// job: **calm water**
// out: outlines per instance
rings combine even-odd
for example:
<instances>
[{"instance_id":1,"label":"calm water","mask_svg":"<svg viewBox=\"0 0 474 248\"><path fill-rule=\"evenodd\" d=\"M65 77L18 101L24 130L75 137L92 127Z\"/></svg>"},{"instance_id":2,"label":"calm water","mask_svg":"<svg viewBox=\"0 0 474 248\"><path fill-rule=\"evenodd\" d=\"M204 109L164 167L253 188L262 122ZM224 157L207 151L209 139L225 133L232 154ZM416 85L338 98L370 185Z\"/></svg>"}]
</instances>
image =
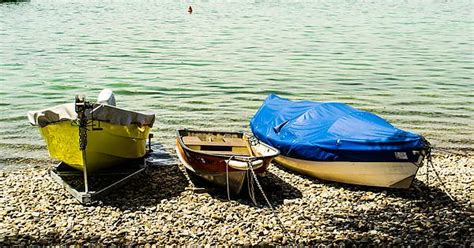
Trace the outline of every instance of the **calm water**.
<instances>
[{"instance_id":1,"label":"calm water","mask_svg":"<svg viewBox=\"0 0 474 248\"><path fill-rule=\"evenodd\" d=\"M171 151L174 144L174 130L179 127L236 130L247 130L249 121L267 94L273 92L292 99L307 99L319 101L342 101L361 109L375 112L399 127L423 134L438 147L474 149L474 125L474 1L287 1L227 2L205 0L191 2L195 12L191 15L186 13L188 1L36 1L14 4L0 4L0 168L47 160L46 150L37 130L28 124L25 112L72 101L77 93L86 94L92 101L103 87L114 89L119 106L156 113L155 139Z\"/></svg>"}]
</instances>

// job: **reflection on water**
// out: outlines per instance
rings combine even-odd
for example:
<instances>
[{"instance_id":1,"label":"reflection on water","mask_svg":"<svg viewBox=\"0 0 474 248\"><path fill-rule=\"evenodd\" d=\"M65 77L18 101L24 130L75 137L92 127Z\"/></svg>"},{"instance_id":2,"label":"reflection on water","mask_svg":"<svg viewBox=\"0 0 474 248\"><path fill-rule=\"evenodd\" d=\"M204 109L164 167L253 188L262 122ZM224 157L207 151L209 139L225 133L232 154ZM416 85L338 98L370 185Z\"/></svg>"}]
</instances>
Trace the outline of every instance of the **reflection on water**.
<instances>
[{"instance_id":1,"label":"reflection on water","mask_svg":"<svg viewBox=\"0 0 474 248\"><path fill-rule=\"evenodd\" d=\"M234 130L247 129L248 122L268 93L276 93L284 97L322 101L341 101L361 109L375 112L399 127L423 134L437 146L473 149L474 84L473 79L474 57L473 44L472 1L369 2L365 1L243 2L200 1L193 3L193 15L187 14L188 2L122 1L102 2L34 1L29 3L0 5L0 137L0 164L12 164L26 158L34 159L47 157L37 130L29 126L25 117L26 112L73 100L75 94L81 93L94 98L102 88L114 89L119 106L156 113L155 138L170 150L174 144L174 130L179 127Z\"/></svg>"},{"instance_id":2,"label":"reflection on water","mask_svg":"<svg viewBox=\"0 0 474 248\"><path fill-rule=\"evenodd\" d=\"M26 2L30 2L30 0L0 0L0 4L5 3L19 3Z\"/></svg>"}]
</instances>

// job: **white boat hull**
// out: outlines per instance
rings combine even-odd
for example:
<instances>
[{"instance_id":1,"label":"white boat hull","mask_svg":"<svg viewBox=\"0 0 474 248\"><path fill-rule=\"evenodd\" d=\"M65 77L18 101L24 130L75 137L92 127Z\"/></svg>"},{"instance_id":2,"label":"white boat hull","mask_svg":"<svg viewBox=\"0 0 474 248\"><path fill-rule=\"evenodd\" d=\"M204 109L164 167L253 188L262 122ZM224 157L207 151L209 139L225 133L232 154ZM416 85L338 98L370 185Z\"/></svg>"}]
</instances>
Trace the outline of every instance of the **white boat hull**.
<instances>
[{"instance_id":1,"label":"white boat hull","mask_svg":"<svg viewBox=\"0 0 474 248\"><path fill-rule=\"evenodd\" d=\"M409 188L411 185L421 164L422 158L420 157L419 163L407 162L357 162L335 161L311 161L286 157L281 155L275 158L276 162L287 168L319 179L350 184L381 187L396 188Z\"/></svg>"}]
</instances>

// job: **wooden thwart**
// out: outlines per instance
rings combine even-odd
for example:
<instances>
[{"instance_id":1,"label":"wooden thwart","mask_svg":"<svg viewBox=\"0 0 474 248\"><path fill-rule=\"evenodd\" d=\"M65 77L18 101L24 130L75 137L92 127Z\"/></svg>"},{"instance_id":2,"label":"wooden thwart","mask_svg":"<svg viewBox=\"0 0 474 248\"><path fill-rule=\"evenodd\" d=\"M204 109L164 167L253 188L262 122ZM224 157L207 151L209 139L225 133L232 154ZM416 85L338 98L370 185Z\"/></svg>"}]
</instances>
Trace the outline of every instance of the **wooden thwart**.
<instances>
[{"instance_id":1,"label":"wooden thwart","mask_svg":"<svg viewBox=\"0 0 474 248\"><path fill-rule=\"evenodd\" d=\"M183 139L184 144L188 146L212 146L233 147L245 147L247 146L246 142L242 139L238 138L223 138L223 141L203 141L197 137L193 136L184 136Z\"/></svg>"},{"instance_id":2,"label":"wooden thwart","mask_svg":"<svg viewBox=\"0 0 474 248\"><path fill-rule=\"evenodd\" d=\"M203 150L205 151L200 151L207 154L218 155L226 155L243 156L248 156L249 154L249 152L240 151L234 152L236 151L213 151Z\"/></svg>"}]
</instances>

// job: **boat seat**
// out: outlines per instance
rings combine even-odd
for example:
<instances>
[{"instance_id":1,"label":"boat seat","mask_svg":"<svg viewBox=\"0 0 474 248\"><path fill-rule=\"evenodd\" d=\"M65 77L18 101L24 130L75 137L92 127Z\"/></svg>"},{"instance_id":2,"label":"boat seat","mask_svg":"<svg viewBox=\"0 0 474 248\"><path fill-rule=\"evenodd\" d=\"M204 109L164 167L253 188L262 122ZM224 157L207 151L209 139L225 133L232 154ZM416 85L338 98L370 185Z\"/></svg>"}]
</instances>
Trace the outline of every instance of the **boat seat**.
<instances>
[{"instance_id":1,"label":"boat seat","mask_svg":"<svg viewBox=\"0 0 474 248\"><path fill-rule=\"evenodd\" d=\"M242 139L238 138L223 138L224 141L203 141L197 137L193 136L184 136L183 139L184 144L188 146L215 146L236 147L246 147L247 145L246 141Z\"/></svg>"},{"instance_id":2,"label":"boat seat","mask_svg":"<svg viewBox=\"0 0 474 248\"><path fill-rule=\"evenodd\" d=\"M229 138L225 137L223 138L224 142L228 143L233 144L233 146L241 147L245 147L249 144L246 141L241 138Z\"/></svg>"},{"instance_id":3,"label":"boat seat","mask_svg":"<svg viewBox=\"0 0 474 248\"><path fill-rule=\"evenodd\" d=\"M201 141L198 137L192 136L184 136L182 139L185 145L193 145L197 143L201 142Z\"/></svg>"},{"instance_id":4,"label":"boat seat","mask_svg":"<svg viewBox=\"0 0 474 248\"><path fill-rule=\"evenodd\" d=\"M227 155L244 156L249 156L249 153L247 152L241 152L225 151L200 151L207 154L218 155Z\"/></svg>"}]
</instances>

